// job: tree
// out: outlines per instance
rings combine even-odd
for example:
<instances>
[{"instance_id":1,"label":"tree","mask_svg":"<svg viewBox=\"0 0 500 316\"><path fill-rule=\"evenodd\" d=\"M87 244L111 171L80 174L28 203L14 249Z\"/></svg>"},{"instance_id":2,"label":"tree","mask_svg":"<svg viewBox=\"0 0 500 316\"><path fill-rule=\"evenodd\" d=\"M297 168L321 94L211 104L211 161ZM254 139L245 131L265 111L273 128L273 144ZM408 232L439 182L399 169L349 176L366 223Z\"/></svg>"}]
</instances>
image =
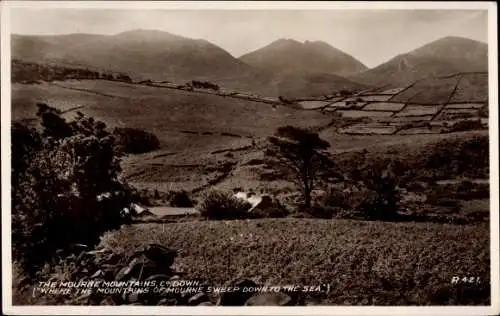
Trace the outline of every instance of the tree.
<instances>
[{"instance_id":1,"label":"tree","mask_svg":"<svg viewBox=\"0 0 500 316\"><path fill-rule=\"evenodd\" d=\"M316 183L316 178L320 170L324 167L328 160L323 151L331 145L328 142L320 138L318 134L308 130L291 126L279 127L274 136L269 138L272 148L265 153L270 157L277 158L280 165L284 167L293 174L292 180L299 188L303 195L304 207L309 208L311 205L311 193Z\"/></svg>"},{"instance_id":2,"label":"tree","mask_svg":"<svg viewBox=\"0 0 500 316\"><path fill-rule=\"evenodd\" d=\"M126 153L130 153L134 154L143 153L158 149L160 145L158 138L153 134L149 132L142 130L134 128L124 128L118 127L113 130L113 134L115 138L115 143L117 152Z\"/></svg>"},{"instance_id":3,"label":"tree","mask_svg":"<svg viewBox=\"0 0 500 316\"><path fill-rule=\"evenodd\" d=\"M39 104L38 116L41 120L41 132L15 123L12 128L12 217L12 239L14 259L20 262L26 271L33 275L40 266L54 255L57 249L69 249L72 243L83 243L91 245L97 242L104 231L117 228L128 219L123 216L122 209L130 203L130 188L118 178L120 169L118 156L114 148L114 138L105 129L105 124L79 114L75 120L67 122L59 116L59 111L45 104Z\"/></svg>"}]
</instances>

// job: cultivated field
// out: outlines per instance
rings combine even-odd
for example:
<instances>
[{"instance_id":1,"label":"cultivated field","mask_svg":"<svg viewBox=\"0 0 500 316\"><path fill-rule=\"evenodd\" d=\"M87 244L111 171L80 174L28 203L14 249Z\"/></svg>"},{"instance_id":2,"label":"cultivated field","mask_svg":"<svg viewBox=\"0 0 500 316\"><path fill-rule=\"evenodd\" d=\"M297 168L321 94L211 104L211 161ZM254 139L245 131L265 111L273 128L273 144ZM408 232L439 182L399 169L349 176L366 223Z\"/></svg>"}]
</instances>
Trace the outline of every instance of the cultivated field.
<instances>
[{"instance_id":1,"label":"cultivated field","mask_svg":"<svg viewBox=\"0 0 500 316\"><path fill-rule=\"evenodd\" d=\"M101 244L119 254L126 257L145 244L153 242L180 250L176 261L175 267L191 276L209 280L212 284L221 285L232 278L243 277L250 278L261 284L276 285L296 284L313 285L327 283L331 285L331 293L319 295L306 295L306 304L357 305L423 305L488 304L489 280L489 240L488 226L458 226L442 224L365 222L342 220L290 219L243 221L209 221L166 224L144 224L127 227L117 232L105 234ZM451 278L456 275L475 275L486 281L481 286L451 285Z\"/></svg>"}]
</instances>

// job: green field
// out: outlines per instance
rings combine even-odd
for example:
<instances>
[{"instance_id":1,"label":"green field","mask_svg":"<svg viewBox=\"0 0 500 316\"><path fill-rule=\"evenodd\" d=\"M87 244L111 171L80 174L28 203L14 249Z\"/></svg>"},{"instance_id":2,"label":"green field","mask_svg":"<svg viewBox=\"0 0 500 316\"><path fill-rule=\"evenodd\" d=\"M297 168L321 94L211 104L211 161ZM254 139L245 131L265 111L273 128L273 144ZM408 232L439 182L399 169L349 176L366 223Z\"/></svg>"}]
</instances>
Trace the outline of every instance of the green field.
<instances>
[{"instance_id":1,"label":"green field","mask_svg":"<svg viewBox=\"0 0 500 316\"><path fill-rule=\"evenodd\" d=\"M12 116L14 120L34 117L36 111L35 102L45 102L52 106L65 109L80 105L84 107L80 111L97 119L102 120L110 126L132 126L150 131L156 134L165 148L179 147L178 144L184 144L191 148L192 137L184 137L182 131L229 133L245 137L256 138L271 135L277 126L289 125L302 126L324 126L330 121L329 117L313 110L307 112L283 106L272 106L268 104L206 94L188 92L180 90L135 85L98 80L99 81L86 80L84 81L71 81L54 84L27 85L13 84L12 95ZM228 137L217 137L213 140L203 141L207 146L220 141L224 142Z\"/></svg>"},{"instance_id":2,"label":"green field","mask_svg":"<svg viewBox=\"0 0 500 316\"><path fill-rule=\"evenodd\" d=\"M153 242L177 249L180 253L174 267L192 277L206 279L216 285L221 285L233 278L240 277L251 278L260 284L275 285L298 284L302 285L331 284L331 293L307 297L309 303L343 305L436 305L489 304L489 225L465 226L425 223L399 223L306 219L268 219L243 221L201 221L167 224L143 224L130 226L104 236L101 244L126 258L143 245ZM479 276L485 282L472 286L451 284L452 276Z\"/></svg>"}]
</instances>

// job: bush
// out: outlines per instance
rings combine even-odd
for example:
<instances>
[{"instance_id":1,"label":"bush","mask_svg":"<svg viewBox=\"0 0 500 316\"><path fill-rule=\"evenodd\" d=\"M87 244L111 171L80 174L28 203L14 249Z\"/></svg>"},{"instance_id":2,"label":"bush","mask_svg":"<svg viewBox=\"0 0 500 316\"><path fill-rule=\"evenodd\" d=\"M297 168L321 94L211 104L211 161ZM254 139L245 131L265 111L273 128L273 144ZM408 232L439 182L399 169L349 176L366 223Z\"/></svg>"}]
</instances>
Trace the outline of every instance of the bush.
<instances>
[{"instance_id":1,"label":"bush","mask_svg":"<svg viewBox=\"0 0 500 316\"><path fill-rule=\"evenodd\" d=\"M249 213L249 217L254 218L282 218L288 216L290 212L278 201L280 200L274 199L268 195L264 195L260 204L253 209ZM262 189L261 192L262 194Z\"/></svg>"},{"instance_id":2,"label":"bush","mask_svg":"<svg viewBox=\"0 0 500 316\"><path fill-rule=\"evenodd\" d=\"M258 208L257 208L251 211L248 215L249 218L257 219L262 218L283 218L288 216L289 215L289 211L284 208L285 207L275 206L276 207L262 208L264 209Z\"/></svg>"},{"instance_id":3,"label":"bush","mask_svg":"<svg viewBox=\"0 0 500 316\"><path fill-rule=\"evenodd\" d=\"M422 156L422 168L433 169L438 178L450 178L458 176L476 177L485 178L489 177L489 143L488 136L475 136L467 140L459 139L445 139L431 146Z\"/></svg>"},{"instance_id":4,"label":"bush","mask_svg":"<svg viewBox=\"0 0 500 316\"><path fill-rule=\"evenodd\" d=\"M13 125L12 136L12 151L17 162L13 162L12 195L12 239L14 260L20 262L27 273L31 276L60 249L68 249L75 243L93 245L104 231L117 228L128 219L121 211L130 201L130 189L118 180L120 168L112 137L104 128L104 124L81 115L74 121L67 123L60 117L55 109L43 104L39 106L38 116L43 119L42 132L27 129L18 125Z\"/></svg>"},{"instance_id":5,"label":"bush","mask_svg":"<svg viewBox=\"0 0 500 316\"><path fill-rule=\"evenodd\" d=\"M319 204L323 206L323 207L327 207L346 210L350 212L356 209L366 196L368 190L364 190L360 191L355 188L351 190L347 191L343 191L337 188L329 188L324 196L320 199Z\"/></svg>"},{"instance_id":6,"label":"bush","mask_svg":"<svg viewBox=\"0 0 500 316\"><path fill-rule=\"evenodd\" d=\"M479 109L477 113L479 117L484 118L488 118L489 116L489 109L487 104L484 106L480 109Z\"/></svg>"},{"instance_id":7,"label":"bush","mask_svg":"<svg viewBox=\"0 0 500 316\"><path fill-rule=\"evenodd\" d=\"M139 129L131 128L115 128L113 132L116 138L116 143L117 151L125 153L137 154L152 151L158 149L160 144L158 138L154 134Z\"/></svg>"},{"instance_id":8,"label":"bush","mask_svg":"<svg viewBox=\"0 0 500 316\"><path fill-rule=\"evenodd\" d=\"M362 213L365 218L369 220L395 220L399 218L398 210L400 199L398 188L398 181L390 168L383 168L375 165L366 170L365 169L364 182L367 188L366 195L363 201L357 206L357 210Z\"/></svg>"},{"instance_id":9,"label":"bush","mask_svg":"<svg viewBox=\"0 0 500 316\"><path fill-rule=\"evenodd\" d=\"M329 188L326 193L320 199L320 204L324 206L333 207L345 207L347 198L347 193L346 193L339 189L333 188Z\"/></svg>"},{"instance_id":10,"label":"bush","mask_svg":"<svg viewBox=\"0 0 500 316\"><path fill-rule=\"evenodd\" d=\"M207 81L203 82L195 80L193 80L185 85L190 86L196 88L211 89L215 91L219 91L219 89L220 89L218 85Z\"/></svg>"},{"instance_id":11,"label":"bush","mask_svg":"<svg viewBox=\"0 0 500 316\"><path fill-rule=\"evenodd\" d=\"M251 204L247 202L237 198L226 192L216 191L214 190L207 193L199 208L201 215L210 220L223 220L244 219L249 217L248 211L251 207Z\"/></svg>"},{"instance_id":12,"label":"bush","mask_svg":"<svg viewBox=\"0 0 500 316\"><path fill-rule=\"evenodd\" d=\"M480 120L464 120L455 123L450 127L448 131L451 132L457 132L461 131L476 130L484 128Z\"/></svg>"},{"instance_id":13,"label":"bush","mask_svg":"<svg viewBox=\"0 0 500 316\"><path fill-rule=\"evenodd\" d=\"M315 218L328 219L335 217L333 216L339 212L340 212L341 208L337 207L327 207L319 205L313 205L310 207L306 207L299 210L300 212L308 214Z\"/></svg>"},{"instance_id":14,"label":"bush","mask_svg":"<svg viewBox=\"0 0 500 316\"><path fill-rule=\"evenodd\" d=\"M125 82L130 83L132 82L132 78L128 75L123 73L119 73L121 74L118 74L116 79L119 81L121 81Z\"/></svg>"},{"instance_id":15,"label":"bush","mask_svg":"<svg viewBox=\"0 0 500 316\"><path fill-rule=\"evenodd\" d=\"M169 192L169 199L168 197L169 202L172 207L193 207L194 205L193 201L190 198L188 193L184 190L179 190L181 191L175 191Z\"/></svg>"},{"instance_id":16,"label":"bush","mask_svg":"<svg viewBox=\"0 0 500 316\"><path fill-rule=\"evenodd\" d=\"M291 104L294 103L290 100L282 96L279 96L278 98L281 103L287 104Z\"/></svg>"},{"instance_id":17,"label":"bush","mask_svg":"<svg viewBox=\"0 0 500 316\"><path fill-rule=\"evenodd\" d=\"M469 181L462 181L458 186L456 190L456 198L465 200L480 199L488 199L490 196L490 188L488 184L479 184L473 183Z\"/></svg>"}]
</instances>

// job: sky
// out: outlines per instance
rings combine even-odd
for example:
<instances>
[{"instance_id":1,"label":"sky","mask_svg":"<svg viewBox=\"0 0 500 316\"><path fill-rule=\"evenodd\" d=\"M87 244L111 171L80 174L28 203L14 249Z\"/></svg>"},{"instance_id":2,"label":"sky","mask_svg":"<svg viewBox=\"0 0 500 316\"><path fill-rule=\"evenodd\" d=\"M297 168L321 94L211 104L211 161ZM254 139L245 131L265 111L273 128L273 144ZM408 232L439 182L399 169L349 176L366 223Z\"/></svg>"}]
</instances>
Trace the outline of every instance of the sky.
<instances>
[{"instance_id":1,"label":"sky","mask_svg":"<svg viewBox=\"0 0 500 316\"><path fill-rule=\"evenodd\" d=\"M236 57L263 47L280 38L288 38L300 41L323 41L353 56L369 67L374 67L401 53L405 53L430 42L446 36L459 36L487 42L487 10L469 10L282 10L142 10L92 9L13 8L11 12L11 32L17 34L64 34L73 33L114 34L135 29L149 29L162 30L174 34L196 39L205 39L224 49Z\"/></svg>"}]
</instances>

